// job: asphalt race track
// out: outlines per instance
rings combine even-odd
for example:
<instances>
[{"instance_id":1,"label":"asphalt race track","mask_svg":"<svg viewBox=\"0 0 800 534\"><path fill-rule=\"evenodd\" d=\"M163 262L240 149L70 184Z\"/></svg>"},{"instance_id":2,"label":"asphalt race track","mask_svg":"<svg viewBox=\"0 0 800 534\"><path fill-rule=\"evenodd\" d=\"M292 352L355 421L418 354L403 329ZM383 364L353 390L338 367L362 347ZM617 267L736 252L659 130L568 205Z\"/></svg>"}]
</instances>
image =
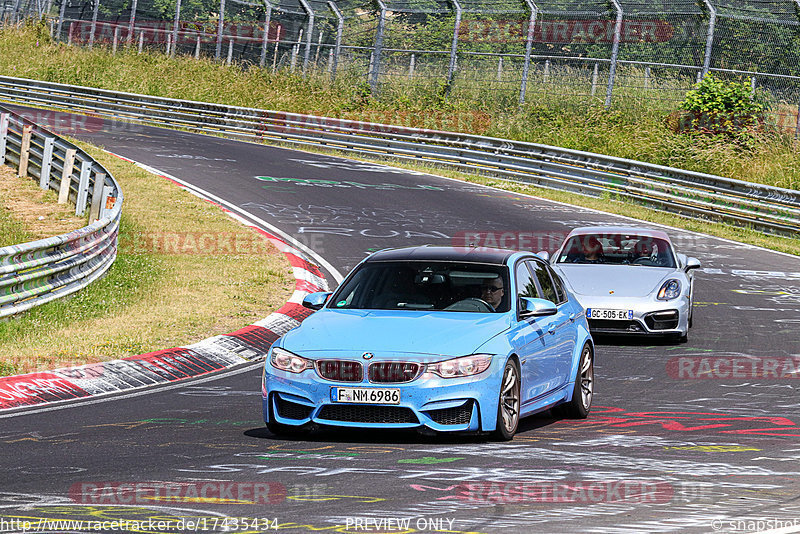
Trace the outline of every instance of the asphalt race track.
<instances>
[{"instance_id":1,"label":"asphalt race track","mask_svg":"<svg viewBox=\"0 0 800 534\"><path fill-rule=\"evenodd\" d=\"M513 442L500 444L473 437L420 436L414 433L325 431L301 438L276 438L264 428L260 410L260 367L252 366L160 390L0 415L0 531L23 531L24 521L39 531L238 532L476 532L499 533L566 532L638 533L643 532L753 532L800 521L800 259L674 229L668 230L679 251L700 258L704 268L696 276L694 325L687 344L674 344L598 339L595 406L587 421L527 418ZM144 163L205 190L304 243L342 274L375 249L429 243L449 245L468 233L484 233L537 250L554 248L567 231L578 225L632 223L623 218L442 178L332 157L165 130L104 122L104 128L77 136L125 157ZM82 525L56 524L61 520L89 520Z\"/></svg>"}]
</instances>

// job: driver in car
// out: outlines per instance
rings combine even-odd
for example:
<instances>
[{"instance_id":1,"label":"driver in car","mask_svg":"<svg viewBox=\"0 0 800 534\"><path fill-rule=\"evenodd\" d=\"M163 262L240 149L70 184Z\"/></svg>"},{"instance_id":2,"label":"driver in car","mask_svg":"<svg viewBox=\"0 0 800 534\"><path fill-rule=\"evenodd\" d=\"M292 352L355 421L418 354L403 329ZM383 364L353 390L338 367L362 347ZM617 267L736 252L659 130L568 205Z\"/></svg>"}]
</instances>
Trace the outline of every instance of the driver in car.
<instances>
[{"instance_id":1,"label":"driver in car","mask_svg":"<svg viewBox=\"0 0 800 534\"><path fill-rule=\"evenodd\" d=\"M491 306L495 311L500 307L504 294L503 278L498 276L498 277L484 281L481 287L481 299Z\"/></svg>"}]
</instances>

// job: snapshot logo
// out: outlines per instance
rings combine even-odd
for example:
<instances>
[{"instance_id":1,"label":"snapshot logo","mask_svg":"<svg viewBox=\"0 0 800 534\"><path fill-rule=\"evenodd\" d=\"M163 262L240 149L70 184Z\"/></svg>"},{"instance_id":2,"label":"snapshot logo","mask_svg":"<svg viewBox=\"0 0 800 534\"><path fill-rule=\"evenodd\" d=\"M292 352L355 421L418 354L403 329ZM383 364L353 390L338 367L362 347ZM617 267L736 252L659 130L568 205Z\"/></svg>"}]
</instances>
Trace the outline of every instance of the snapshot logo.
<instances>
[{"instance_id":1,"label":"snapshot logo","mask_svg":"<svg viewBox=\"0 0 800 534\"><path fill-rule=\"evenodd\" d=\"M457 485L455 489L459 500L480 503L511 504L518 503L582 503L586 504L615 502L632 503L649 503L664 504L672 501L675 491L671 484L661 481L636 480L521 482L470 482Z\"/></svg>"},{"instance_id":2,"label":"snapshot logo","mask_svg":"<svg viewBox=\"0 0 800 534\"><path fill-rule=\"evenodd\" d=\"M596 20L576 19L546 20L538 20L534 30L533 41L537 43L563 44L572 43L613 43L616 27L616 20ZM524 43L527 39L527 21L519 20L466 20L459 27L459 38L463 41L483 43ZM627 43L656 43L669 41L675 33L674 29L668 22L656 20L625 20L622 25L619 41Z\"/></svg>"},{"instance_id":3,"label":"snapshot logo","mask_svg":"<svg viewBox=\"0 0 800 534\"><path fill-rule=\"evenodd\" d=\"M691 379L704 380L750 379L771 379L775 380L800 378L800 356L782 357L773 357L728 356L710 357L698 356L694 357L677 357L669 359L666 366L667 375L671 378L681 380Z\"/></svg>"},{"instance_id":4,"label":"snapshot logo","mask_svg":"<svg viewBox=\"0 0 800 534\"><path fill-rule=\"evenodd\" d=\"M87 482L74 483L69 490L69 497L73 502L83 504L114 505L150 504L162 502L175 503L234 504L275 504L283 502L287 495L286 486L277 482L232 482L218 481L188 482L184 483L155 481L147 482Z\"/></svg>"}]
</instances>

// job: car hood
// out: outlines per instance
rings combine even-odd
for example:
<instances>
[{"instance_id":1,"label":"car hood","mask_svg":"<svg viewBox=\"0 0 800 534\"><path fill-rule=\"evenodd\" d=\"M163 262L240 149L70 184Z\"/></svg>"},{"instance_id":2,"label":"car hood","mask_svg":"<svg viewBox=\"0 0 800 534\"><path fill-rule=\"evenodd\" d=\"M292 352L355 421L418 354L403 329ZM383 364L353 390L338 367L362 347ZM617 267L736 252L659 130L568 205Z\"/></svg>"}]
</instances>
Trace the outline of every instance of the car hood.
<instances>
[{"instance_id":1,"label":"car hood","mask_svg":"<svg viewBox=\"0 0 800 534\"><path fill-rule=\"evenodd\" d=\"M579 295L597 296L634 297L644 297L652 294L658 290L665 280L676 274L675 270L671 268L623 265L569 264L558 264L557 268L564 276L575 293Z\"/></svg>"},{"instance_id":2,"label":"car hood","mask_svg":"<svg viewBox=\"0 0 800 534\"><path fill-rule=\"evenodd\" d=\"M324 309L308 317L298 328L284 335L282 346L288 350L302 355L307 354L312 358L314 352L329 352L340 351L353 353L374 352L376 356L391 353L409 353L454 356L459 356L471 354L493 337L510 328L508 314L486 314L459 312L390 311L382 310L338 310Z\"/></svg>"}]
</instances>

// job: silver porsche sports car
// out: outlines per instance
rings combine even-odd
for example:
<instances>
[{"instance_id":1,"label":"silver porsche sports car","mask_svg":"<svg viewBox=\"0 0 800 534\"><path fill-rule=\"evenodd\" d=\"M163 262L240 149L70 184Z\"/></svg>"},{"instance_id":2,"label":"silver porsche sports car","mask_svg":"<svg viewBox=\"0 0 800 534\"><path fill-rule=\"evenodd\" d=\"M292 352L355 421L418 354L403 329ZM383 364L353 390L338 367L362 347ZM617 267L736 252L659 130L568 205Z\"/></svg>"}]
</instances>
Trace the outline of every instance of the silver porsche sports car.
<instances>
[{"instance_id":1,"label":"silver porsche sports car","mask_svg":"<svg viewBox=\"0 0 800 534\"><path fill-rule=\"evenodd\" d=\"M586 227L573 230L551 259L546 251L538 254L547 258L568 283L585 311L591 331L598 334L657 335L685 341L692 323L694 270L701 266L700 261L676 252L667 234L658 230L624 227Z\"/></svg>"}]
</instances>

